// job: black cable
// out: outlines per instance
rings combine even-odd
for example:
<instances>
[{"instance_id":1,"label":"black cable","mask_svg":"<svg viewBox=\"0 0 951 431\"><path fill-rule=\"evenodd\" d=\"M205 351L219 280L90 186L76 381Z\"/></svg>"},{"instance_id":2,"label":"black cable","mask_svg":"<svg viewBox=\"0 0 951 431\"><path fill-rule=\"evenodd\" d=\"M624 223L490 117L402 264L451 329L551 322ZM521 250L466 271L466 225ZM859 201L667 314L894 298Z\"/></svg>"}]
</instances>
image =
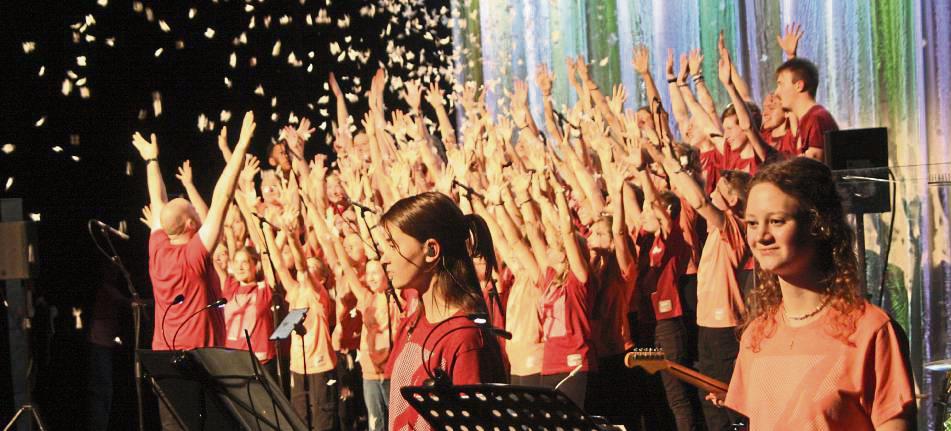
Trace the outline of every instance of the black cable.
<instances>
[{"instance_id":1,"label":"black cable","mask_svg":"<svg viewBox=\"0 0 951 431\"><path fill-rule=\"evenodd\" d=\"M893 232L894 228L895 215L897 211L896 207L896 187L895 185L897 181L891 169L888 169L888 175L892 181L890 181L891 193L891 212L889 226L889 232L886 244L882 258L882 270L880 282L880 289L879 293L878 306L884 308L884 296L888 264Z\"/></svg>"},{"instance_id":2,"label":"black cable","mask_svg":"<svg viewBox=\"0 0 951 431\"><path fill-rule=\"evenodd\" d=\"M270 396L270 392L262 380L258 370L258 362L256 357L254 354L249 333L247 329L244 329L245 339L251 361L251 366L256 380L265 387ZM261 430L259 417L258 417L251 392L251 386L249 382L246 387L249 401L258 430L259 431ZM275 408L275 416L278 416ZM273 403L273 396L272 398L272 405Z\"/></svg>"},{"instance_id":3,"label":"black cable","mask_svg":"<svg viewBox=\"0 0 951 431\"><path fill-rule=\"evenodd\" d=\"M395 291L392 281L386 271L384 271L384 277L387 283L386 293L388 300L391 299L397 306L398 311L402 314L404 310ZM375 253L378 259L382 258L382 255L365 216L365 209L358 207L360 211L359 216L363 222L366 228ZM389 331L389 336L392 341L392 330L390 327ZM389 317L389 306L387 307L388 313L388 319ZM391 327L393 325L387 325Z\"/></svg>"}]
</instances>

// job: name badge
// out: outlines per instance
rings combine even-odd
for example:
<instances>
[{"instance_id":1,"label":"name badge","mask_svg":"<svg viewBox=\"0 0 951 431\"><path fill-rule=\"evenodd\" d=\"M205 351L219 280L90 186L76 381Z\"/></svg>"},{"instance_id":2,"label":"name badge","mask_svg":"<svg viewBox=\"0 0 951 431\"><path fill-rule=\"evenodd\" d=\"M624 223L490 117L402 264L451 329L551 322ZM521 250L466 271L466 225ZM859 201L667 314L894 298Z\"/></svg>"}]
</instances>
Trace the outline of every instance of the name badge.
<instances>
[{"instance_id":1,"label":"name badge","mask_svg":"<svg viewBox=\"0 0 951 431\"><path fill-rule=\"evenodd\" d=\"M721 308L720 309L716 309L714 312L714 319L718 321L726 320L725 319L726 315L725 311Z\"/></svg>"},{"instance_id":2,"label":"name badge","mask_svg":"<svg viewBox=\"0 0 951 431\"><path fill-rule=\"evenodd\" d=\"M671 312L672 308L672 301L670 300L661 300L658 304L658 308L661 313Z\"/></svg>"},{"instance_id":3,"label":"name badge","mask_svg":"<svg viewBox=\"0 0 951 431\"><path fill-rule=\"evenodd\" d=\"M573 367L575 367L581 364L582 364L582 355L578 354L572 354L567 356L567 362L568 366Z\"/></svg>"}]
</instances>

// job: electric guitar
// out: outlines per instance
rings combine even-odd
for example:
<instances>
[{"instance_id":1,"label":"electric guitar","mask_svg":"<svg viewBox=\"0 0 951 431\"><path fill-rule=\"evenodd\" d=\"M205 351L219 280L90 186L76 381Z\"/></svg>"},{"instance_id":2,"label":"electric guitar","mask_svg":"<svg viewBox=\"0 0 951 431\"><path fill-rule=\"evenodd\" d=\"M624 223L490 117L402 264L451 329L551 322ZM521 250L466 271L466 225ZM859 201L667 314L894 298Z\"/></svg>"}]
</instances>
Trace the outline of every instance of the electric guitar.
<instances>
[{"instance_id":1,"label":"electric guitar","mask_svg":"<svg viewBox=\"0 0 951 431\"><path fill-rule=\"evenodd\" d=\"M669 373L679 380L710 393L726 393L728 388L728 384L700 373L694 370L674 362L667 360L662 349L641 349L628 353L625 357L625 364L628 368L641 367L651 374L655 374L659 371L664 371Z\"/></svg>"}]
</instances>

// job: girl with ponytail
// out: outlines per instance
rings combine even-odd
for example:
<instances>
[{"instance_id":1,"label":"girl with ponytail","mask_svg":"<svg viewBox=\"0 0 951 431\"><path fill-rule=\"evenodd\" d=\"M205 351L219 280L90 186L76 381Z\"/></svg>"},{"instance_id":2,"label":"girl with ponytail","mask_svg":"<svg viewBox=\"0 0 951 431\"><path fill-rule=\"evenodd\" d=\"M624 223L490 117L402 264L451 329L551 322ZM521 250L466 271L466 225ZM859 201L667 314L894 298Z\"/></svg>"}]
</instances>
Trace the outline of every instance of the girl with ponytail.
<instances>
[{"instance_id":1,"label":"girl with ponytail","mask_svg":"<svg viewBox=\"0 0 951 431\"><path fill-rule=\"evenodd\" d=\"M400 291L415 290L420 300L418 308L408 312L395 333L395 343L387 365L391 375L389 429L429 429L428 425L401 396L400 389L405 386L420 386L437 376L435 383L468 384L505 381L506 374L499 346L494 335L474 324L467 316L486 313L487 309L473 263L472 255L482 256L491 266L495 264L492 240L479 215L465 215L449 197L437 192L428 192L397 201L382 217L380 222L385 238L381 262L395 289Z\"/></svg>"}]
</instances>

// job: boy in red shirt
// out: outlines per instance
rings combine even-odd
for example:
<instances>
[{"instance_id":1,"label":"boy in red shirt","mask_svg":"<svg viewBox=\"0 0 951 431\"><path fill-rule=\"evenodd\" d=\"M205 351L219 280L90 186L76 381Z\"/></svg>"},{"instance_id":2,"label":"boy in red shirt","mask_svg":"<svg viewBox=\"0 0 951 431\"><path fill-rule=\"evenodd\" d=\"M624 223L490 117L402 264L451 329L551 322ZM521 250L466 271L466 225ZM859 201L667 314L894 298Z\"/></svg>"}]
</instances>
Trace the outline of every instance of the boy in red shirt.
<instances>
[{"instance_id":1,"label":"boy in red shirt","mask_svg":"<svg viewBox=\"0 0 951 431\"><path fill-rule=\"evenodd\" d=\"M789 111L794 114L798 121L797 141L800 154L824 162L825 142L825 132L838 130L838 126L831 114L822 106L816 103L815 98L819 80L818 71L813 62L797 57L786 61L776 71L777 86L775 93L785 111Z\"/></svg>"}]
</instances>

